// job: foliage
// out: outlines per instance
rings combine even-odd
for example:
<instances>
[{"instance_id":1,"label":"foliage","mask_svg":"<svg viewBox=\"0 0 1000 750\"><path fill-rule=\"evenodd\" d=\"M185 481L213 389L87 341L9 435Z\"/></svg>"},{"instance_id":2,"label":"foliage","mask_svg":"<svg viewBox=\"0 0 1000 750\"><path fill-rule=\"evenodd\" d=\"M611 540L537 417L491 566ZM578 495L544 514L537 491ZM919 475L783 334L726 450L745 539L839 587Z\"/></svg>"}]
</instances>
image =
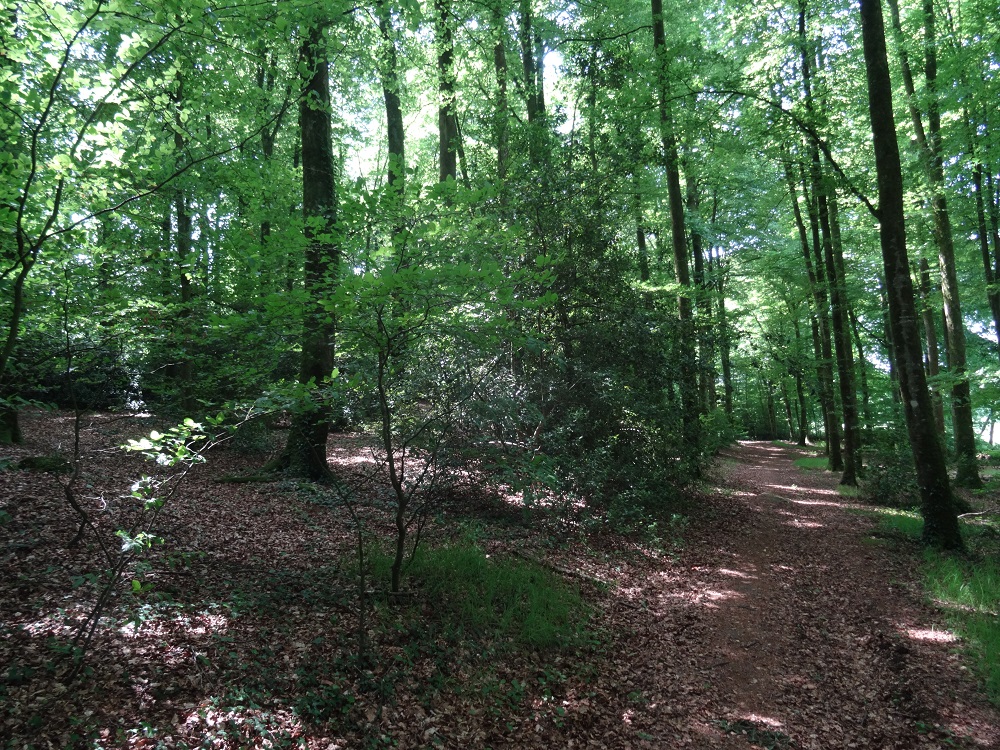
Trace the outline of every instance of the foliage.
<instances>
[{"instance_id":1,"label":"foliage","mask_svg":"<svg viewBox=\"0 0 1000 750\"><path fill-rule=\"evenodd\" d=\"M876 434L876 439L866 452L866 462L865 473L861 482L861 497L864 502L874 505L893 508L911 508L919 502L919 496L913 465L913 459L906 438L897 432L884 431Z\"/></svg>"}]
</instances>

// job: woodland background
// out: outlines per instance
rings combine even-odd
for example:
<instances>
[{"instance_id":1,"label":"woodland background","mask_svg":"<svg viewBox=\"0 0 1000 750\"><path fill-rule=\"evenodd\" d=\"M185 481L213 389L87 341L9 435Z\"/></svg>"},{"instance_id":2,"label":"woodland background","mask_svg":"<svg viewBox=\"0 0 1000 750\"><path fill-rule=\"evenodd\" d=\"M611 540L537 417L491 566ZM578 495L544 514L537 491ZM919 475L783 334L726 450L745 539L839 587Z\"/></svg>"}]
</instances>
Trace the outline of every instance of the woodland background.
<instances>
[{"instance_id":1,"label":"woodland background","mask_svg":"<svg viewBox=\"0 0 1000 750\"><path fill-rule=\"evenodd\" d=\"M142 562L164 542L159 523L190 473L222 449L253 456L214 478L233 485L304 481L348 515L356 548L358 611L366 612L367 576L384 577L390 602L404 601L406 568L443 502L471 488L558 516L560 533L575 525L668 537L685 524L684 503L719 449L742 437L817 446L844 486L884 505L918 506L926 544L951 551L966 547L959 516L990 474L1000 368L1000 153L996 103L1000 98L1000 11L987 0L839 3L436 1L432 3L39 1L4 3L0 18L0 296L0 441L11 448L2 468L56 472L63 512L103 565L87 582L96 604L66 628L70 678L79 676L102 618L122 594L145 595ZM131 510L107 514L93 483L96 450L86 436L114 412L154 429L120 435L121 443L157 462L152 476L114 474L129 486ZM354 475L331 446L347 435L370 474ZM385 526L366 516L360 486L379 487ZM49 441L39 410L56 408L69 437ZM18 445L50 445L50 455L25 457ZM0 523L17 530L16 513L4 510Z\"/></svg>"}]
</instances>

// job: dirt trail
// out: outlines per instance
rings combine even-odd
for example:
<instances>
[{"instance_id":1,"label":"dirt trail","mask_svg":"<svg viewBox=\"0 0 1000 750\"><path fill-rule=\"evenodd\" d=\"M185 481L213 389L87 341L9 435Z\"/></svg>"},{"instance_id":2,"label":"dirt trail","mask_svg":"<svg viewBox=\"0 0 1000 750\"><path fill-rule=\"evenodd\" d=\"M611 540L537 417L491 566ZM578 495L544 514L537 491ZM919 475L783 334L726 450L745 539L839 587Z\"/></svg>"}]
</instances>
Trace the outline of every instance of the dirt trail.
<instances>
[{"instance_id":1,"label":"dirt trail","mask_svg":"<svg viewBox=\"0 0 1000 750\"><path fill-rule=\"evenodd\" d=\"M666 580L651 579L637 596L648 604L656 623L634 645L657 643L682 664L671 665L659 712L650 700L650 713L664 715L674 734L650 721L650 746L748 747L747 738L764 747L831 748L1000 747L1000 720L975 691L974 682L954 651L957 645L922 602L915 570L910 569L906 557L871 538L872 520L849 510L855 506L836 492L837 477L827 472L802 470L792 465L801 452L767 443L742 443L722 454L717 472L721 495L712 501L715 520L695 530L681 561L688 570L677 570Z\"/></svg>"}]
</instances>

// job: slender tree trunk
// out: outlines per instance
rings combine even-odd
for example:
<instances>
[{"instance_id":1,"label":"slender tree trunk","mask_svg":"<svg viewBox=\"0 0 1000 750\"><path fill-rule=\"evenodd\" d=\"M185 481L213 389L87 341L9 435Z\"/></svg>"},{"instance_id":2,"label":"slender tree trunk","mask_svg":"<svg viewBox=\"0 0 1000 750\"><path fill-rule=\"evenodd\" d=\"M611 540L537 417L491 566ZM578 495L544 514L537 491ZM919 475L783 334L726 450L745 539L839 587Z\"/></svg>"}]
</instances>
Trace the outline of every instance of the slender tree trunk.
<instances>
[{"instance_id":1,"label":"slender tree trunk","mask_svg":"<svg viewBox=\"0 0 1000 750\"><path fill-rule=\"evenodd\" d=\"M727 416L732 418L734 405L734 390L731 360L731 339L725 301L725 280L721 259L714 259L713 264L714 285L717 295L718 342L719 346L723 385L723 400L724 410ZM713 257L714 248L710 248L710 258Z\"/></svg>"},{"instance_id":2,"label":"slender tree trunk","mask_svg":"<svg viewBox=\"0 0 1000 750\"><path fill-rule=\"evenodd\" d=\"M406 166L405 159L405 130L400 98L401 87L398 66L396 40L388 0L378 0L377 5L378 20L383 52L380 69L380 74L386 115L388 164L387 169L387 185L398 192L402 192Z\"/></svg>"},{"instance_id":3,"label":"slender tree trunk","mask_svg":"<svg viewBox=\"0 0 1000 750\"><path fill-rule=\"evenodd\" d=\"M699 427L697 370L693 325L693 306L690 294L691 281L689 271L683 197L681 185L675 126L669 104L669 92L667 78L667 55L662 0L651 0L653 35L662 154L666 172L673 252L676 279L681 288L678 298L679 324L679 354L680 384L684 440L690 452L697 452L700 440Z\"/></svg>"},{"instance_id":4,"label":"slender tree trunk","mask_svg":"<svg viewBox=\"0 0 1000 750\"><path fill-rule=\"evenodd\" d=\"M983 192L984 186L983 174L984 170L983 164L977 161L973 170L977 223L977 231L984 268L987 296L994 324L994 329L998 337L997 347L1000 354L1000 289L994 267L993 259L990 252L989 237Z\"/></svg>"},{"instance_id":5,"label":"slender tree trunk","mask_svg":"<svg viewBox=\"0 0 1000 750\"><path fill-rule=\"evenodd\" d=\"M844 425L845 447L844 455L845 469L841 484L855 486L861 469L861 434L858 412L855 371L849 314L850 306L848 295L839 220L839 212L836 194L832 191L827 198L827 206L830 242L823 242L831 295L834 334Z\"/></svg>"},{"instance_id":6,"label":"slender tree trunk","mask_svg":"<svg viewBox=\"0 0 1000 750\"><path fill-rule=\"evenodd\" d=\"M694 286L698 290L697 305L698 319L696 323L699 361L698 378L699 407L702 412L709 413L715 406L715 390L714 353L711 339L712 317L711 297L705 293L707 281L706 277L703 241L701 232L695 224L690 231L691 251L694 273ZM693 165L689 163L685 171L687 178L687 212L696 218L701 207L698 182Z\"/></svg>"},{"instance_id":7,"label":"slender tree trunk","mask_svg":"<svg viewBox=\"0 0 1000 750\"><path fill-rule=\"evenodd\" d=\"M939 349L936 328L934 318L935 309L931 301L932 290L930 280L930 271L928 261L921 256L919 263L919 267L921 311L926 347L926 371L929 378L935 378L940 374ZM934 411L935 423L939 433L943 438L945 431L943 401L939 392L932 388L931 395Z\"/></svg>"},{"instance_id":8,"label":"slender tree trunk","mask_svg":"<svg viewBox=\"0 0 1000 750\"><path fill-rule=\"evenodd\" d=\"M829 361L831 390L833 364L836 364L844 420L843 427L844 447L841 455L839 442L840 424L835 399L831 398L830 424L836 432L836 442L830 434L830 467L832 471L843 470L841 484L857 485L856 447L857 435L856 399L854 390L852 353L847 325L845 295L835 262L829 204L831 199L823 171L818 147L814 141L809 142L813 199L810 203L810 220L812 225L817 279L823 299L823 318L829 312L827 336L833 341L824 340L824 359ZM799 25L798 29L800 46L803 87L807 112L814 123L818 121L812 90L813 54L810 50L806 30L806 1L800 0Z\"/></svg>"},{"instance_id":9,"label":"slender tree trunk","mask_svg":"<svg viewBox=\"0 0 1000 750\"><path fill-rule=\"evenodd\" d=\"M494 44L494 69L497 81L496 106L494 112L494 134L497 157L497 180L501 195L501 200L505 199L505 185L507 177L509 156L509 136L508 67L506 53L507 26L504 17L504 7L503 0L494 0L491 8L495 39Z\"/></svg>"},{"instance_id":10,"label":"slender tree trunk","mask_svg":"<svg viewBox=\"0 0 1000 750\"><path fill-rule=\"evenodd\" d=\"M544 100L541 90L541 82L535 52L535 36L533 28L532 0L520 0L519 37L528 120L529 124L536 124L544 114Z\"/></svg>"},{"instance_id":11,"label":"slender tree trunk","mask_svg":"<svg viewBox=\"0 0 1000 750\"><path fill-rule=\"evenodd\" d=\"M870 402L870 393L867 374L868 365L863 342L860 333L860 326L856 315L851 308L849 312L853 336L858 355L858 368L862 397L862 411L866 436L870 438L873 432L873 421Z\"/></svg>"},{"instance_id":12,"label":"slender tree trunk","mask_svg":"<svg viewBox=\"0 0 1000 750\"><path fill-rule=\"evenodd\" d=\"M815 203L810 198L803 175L803 197L809 214L813 245L810 247L809 236L800 207L791 164L786 162L786 177L792 202L793 214L798 232L811 293L814 328L814 343L818 393L823 415L826 448L830 471L842 471L844 467L840 447L839 421L833 389L833 348L830 331L829 305L826 290L826 280L820 254L821 241L819 223Z\"/></svg>"},{"instance_id":13,"label":"slender tree trunk","mask_svg":"<svg viewBox=\"0 0 1000 750\"><path fill-rule=\"evenodd\" d=\"M439 132L439 179L443 182L450 178L457 179L457 152L458 140L455 91L453 25L451 15L451 0L435 0L435 25L439 95L439 114L438 118Z\"/></svg>"},{"instance_id":14,"label":"slender tree trunk","mask_svg":"<svg viewBox=\"0 0 1000 750\"><path fill-rule=\"evenodd\" d=\"M915 302L906 249L902 174L892 104L892 90L886 51L884 26L880 0L860 0L860 12L879 196L880 235L893 340L896 351L903 406L911 447L915 461L924 523L923 537L927 543L947 549L960 549L964 546L949 482L945 457L934 425L931 401L923 368Z\"/></svg>"}]
</instances>

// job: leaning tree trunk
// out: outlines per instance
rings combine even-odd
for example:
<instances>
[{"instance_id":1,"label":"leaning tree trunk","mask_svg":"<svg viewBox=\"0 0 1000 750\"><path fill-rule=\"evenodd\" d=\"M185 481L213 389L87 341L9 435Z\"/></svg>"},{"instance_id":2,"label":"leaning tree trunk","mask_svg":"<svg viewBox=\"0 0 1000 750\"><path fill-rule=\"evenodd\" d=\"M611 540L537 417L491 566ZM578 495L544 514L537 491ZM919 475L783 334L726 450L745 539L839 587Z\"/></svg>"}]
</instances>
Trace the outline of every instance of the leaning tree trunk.
<instances>
[{"instance_id":1,"label":"leaning tree trunk","mask_svg":"<svg viewBox=\"0 0 1000 750\"><path fill-rule=\"evenodd\" d=\"M902 174L892 104L892 90L886 51L884 24L880 0L860 0L860 11L879 197L880 238L888 297L890 326L896 355L902 400L910 443L915 461L924 524L923 537L926 543L948 549L963 549L963 543L949 481L945 458L934 423L932 405L923 367L915 301L906 248Z\"/></svg>"}]
</instances>

